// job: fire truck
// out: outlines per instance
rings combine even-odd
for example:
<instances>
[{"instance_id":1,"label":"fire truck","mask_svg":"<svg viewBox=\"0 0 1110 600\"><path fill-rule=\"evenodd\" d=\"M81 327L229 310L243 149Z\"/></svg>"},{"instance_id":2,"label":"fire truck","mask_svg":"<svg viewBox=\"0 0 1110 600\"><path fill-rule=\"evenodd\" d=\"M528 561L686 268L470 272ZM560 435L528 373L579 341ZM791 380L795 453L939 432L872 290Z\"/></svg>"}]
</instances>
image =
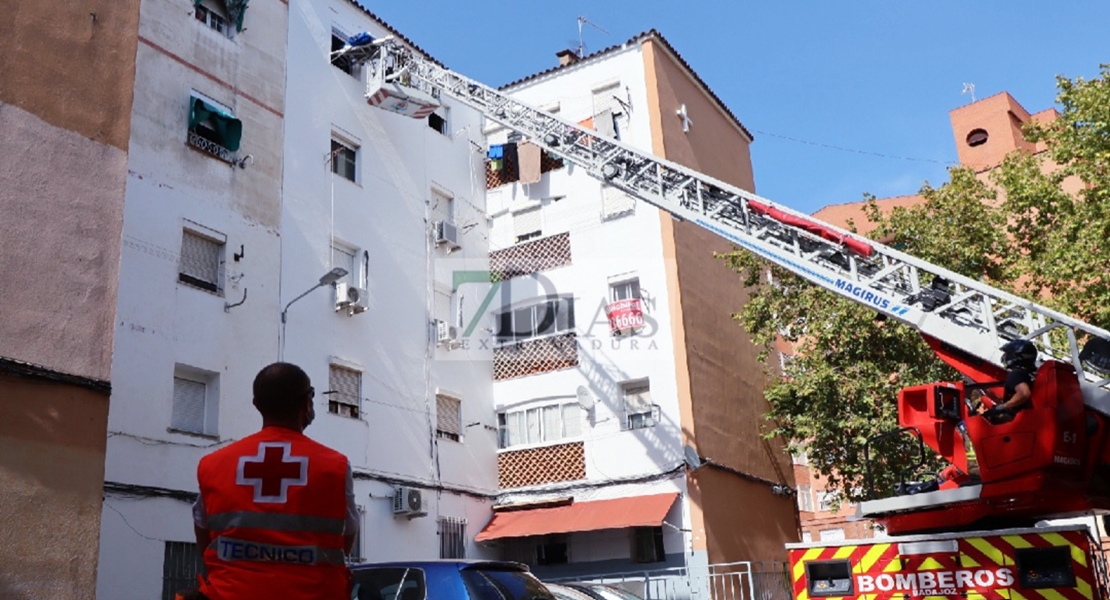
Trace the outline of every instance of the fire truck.
<instances>
[{"instance_id":1,"label":"fire truck","mask_svg":"<svg viewBox=\"0 0 1110 600\"><path fill-rule=\"evenodd\" d=\"M1070 600L1107 598L1105 563L1086 526L1037 526L1049 518L1094 514L1110 510L1110 332L828 224L546 112L446 68L393 37L377 39L362 33L336 53L369 67L367 102L382 109L415 118L426 117L448 95L605 183L667 212L675 219L694 223L821 287L916 329L941 359L959 371L967 381L941 382L903 389L898 398L900 430L965 473L969 472L969 448L977 451L978 479L958 486L953 480L929 490L863 502L859 511L895 537L878 540L788 545L792 583L797 600L821 597L878 600L889 598L986 598ZM994 425L971 410L971 394L990 394L1004 377L1001 346L1018 339L1034 342L1040 365L1034 380L1032 406L1007 423Z\"/></svg>"}]
</instances>

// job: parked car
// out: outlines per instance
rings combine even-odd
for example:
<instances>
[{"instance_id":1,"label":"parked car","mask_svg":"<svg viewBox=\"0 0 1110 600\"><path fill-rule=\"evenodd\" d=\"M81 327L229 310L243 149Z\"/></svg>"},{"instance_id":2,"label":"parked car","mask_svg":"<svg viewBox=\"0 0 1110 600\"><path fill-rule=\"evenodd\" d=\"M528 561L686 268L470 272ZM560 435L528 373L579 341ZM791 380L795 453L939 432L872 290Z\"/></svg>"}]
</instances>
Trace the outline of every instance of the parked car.
<instances>
[{"instance_id":1,"label":"parked car","mask_svg":"<svg viewBox=\"0 0 1110 600\"><path fill-rule=\"evenodd\" d=\"M352 597L358 600L556 600L551 592L534 576L525 564L503 561L459 560L441 560L437 561L402 561L383 563L368 563L351 566L355 592Z\"/></svg>"},{"instance_id":2,"label":"parked car","mask_svg":"<svg viewBox=\"0 0 1110 600\"><path fill-rule=\"evenodd\" d=\"M575 584L566 584L566 586L576 591L586 594L593 600L643 600L638 595L618 587L604 584L595 584L577 583Z\"/></svg>"},{"instance_id":3,"label":"parked car","mask_svg":"<svg viewBox=\"0 0 1110 600\"><path fill-rule=\"evenodd\" d=\"M544 582L544 584L547 588L557 600L597 600L594 596L573 587L564 585Z\"/></svg>"}]
</instances>

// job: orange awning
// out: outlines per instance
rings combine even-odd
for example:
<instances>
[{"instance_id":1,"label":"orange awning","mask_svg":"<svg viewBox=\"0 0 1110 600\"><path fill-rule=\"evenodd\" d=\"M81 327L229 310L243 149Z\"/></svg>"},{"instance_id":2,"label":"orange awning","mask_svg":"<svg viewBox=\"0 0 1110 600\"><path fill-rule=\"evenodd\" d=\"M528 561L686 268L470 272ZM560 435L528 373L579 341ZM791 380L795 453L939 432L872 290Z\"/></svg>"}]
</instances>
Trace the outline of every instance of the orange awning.
<instances>
[{"instance_id":1,"label":"orange awning","mask_svg":"<svg viewBox=\"0 0 1110 600\"><path fill-rule=\"evenodd\" d=\"M677 497L677 493L660 494L574 503L564 506L500 512L495 513L492 519L476 537L476 542L504 538L636 527L650 527L661 526L666 515Z\"/></svg>"}]
</instances>

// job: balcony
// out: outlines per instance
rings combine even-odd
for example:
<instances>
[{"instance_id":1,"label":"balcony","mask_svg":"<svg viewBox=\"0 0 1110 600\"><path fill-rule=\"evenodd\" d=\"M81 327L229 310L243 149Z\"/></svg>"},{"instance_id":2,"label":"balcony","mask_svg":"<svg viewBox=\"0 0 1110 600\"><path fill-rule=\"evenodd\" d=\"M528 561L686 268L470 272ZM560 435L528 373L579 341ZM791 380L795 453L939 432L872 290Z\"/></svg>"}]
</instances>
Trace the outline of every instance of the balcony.
<instances>
[{"instance_id":1,"label":"balcony","mask_svg":"<svg viewBox=\"0 0 1110 600\"><path fill-rule=\"evenodd\" d=\"M192 147L215 158L231 164L235 164L235 158L230 150L214 142L203 137L195 131L188 131L187 144Z\"/></svg>"},{"instance_id":2,"label":"balcony","mask_svg":"<svg viewBox=\"0 0 1110 600\"><path fill-rule=\"evenodd\" d=\"M496 280L502 281L517 277L536 273L572 264L570 241L569 233L562 233L521 243L501 250L490 252L490 266L491 276Z\"/></svg>"},{"instance_id":3,"label":"balcony","mask_svg":"<svg viewBox=\"0 0 1110 600\"><path fill-rule=\"evenodd\" d=\"M609 323L611 335L615 337L631 334L645 326L641 299L637 298L619 300L606 305L606 313Z\"/></svg>"},{"instance_id":4,"label":"balcony","mask_svg":"<svg viewBox=\"0 0 1110 600\"><path fill-rule=\"evenodd\" d=\"M586 479L586 473L583 441L536 447L501 451L498 455L498 482L501 489L506 489L560 482Z\"/></svg>"},{"instance_id":5,"label":"balcony","mask_svg":"<svg viewBox=\"0 0 1110 600\"><path fill-rule=\"evenodd\" d=\"M572 332L527 340L494 347L493 352L494 380L498 381L574 367L578 365L578 358L576 334Z\"/></svg>"}]
</instances>

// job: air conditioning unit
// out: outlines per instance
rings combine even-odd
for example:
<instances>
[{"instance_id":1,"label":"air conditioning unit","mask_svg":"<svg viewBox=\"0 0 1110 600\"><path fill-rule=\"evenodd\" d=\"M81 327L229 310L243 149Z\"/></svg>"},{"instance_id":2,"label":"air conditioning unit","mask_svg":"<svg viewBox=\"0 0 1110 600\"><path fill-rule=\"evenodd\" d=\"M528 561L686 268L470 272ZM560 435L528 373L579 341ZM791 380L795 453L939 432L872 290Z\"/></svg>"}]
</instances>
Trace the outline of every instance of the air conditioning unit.
<instances>
[{"instance_id":1,"label":"air conditioning unit","mask_svg":"<svg viewBox=\"0 0 1110 600\"><path fill-rule=\"evenodd\" d=\"M427 515L427 511L424 501L424 497L422 491L418 489L406 487L398 487L394 490L393 513L395 516L402 515L412 518Z\"/></svg>"},{"instance_id":2,"label":"air conditioning unit","mask_svg":"<svg viewBox=\"0 0 1110 600\"><path fill-rule=\"evenodd\" d=\"M449 324L445 321L437 319L433 321L437 345L453 345L459 340L459 332L457 327Z\"/></svg>"},{"instance_id":3,"label":"air conditioning unit","mask_svg":"<svg viewBox=\"0 0 1110 600\"><path fill-rule=\"evenodd\" d=\"M457 225L453 222L444 220L435 222L435 236L437 245L448 245L451 250L461 248L460 241L460 235Z\"/></svg>"},{"instance_id":4,"label":"air conditioning unit","mask_svg":"<svg viewBox=\"0 0 1110 600\"><path fill-rule=\"evenodd\" d=\"M369 295L367 290L350 285L346 283L338 283L336 289L336 311L346 309L349 315L358 314L367 310L369 305Z\"/></svg>"}]
</instances>

